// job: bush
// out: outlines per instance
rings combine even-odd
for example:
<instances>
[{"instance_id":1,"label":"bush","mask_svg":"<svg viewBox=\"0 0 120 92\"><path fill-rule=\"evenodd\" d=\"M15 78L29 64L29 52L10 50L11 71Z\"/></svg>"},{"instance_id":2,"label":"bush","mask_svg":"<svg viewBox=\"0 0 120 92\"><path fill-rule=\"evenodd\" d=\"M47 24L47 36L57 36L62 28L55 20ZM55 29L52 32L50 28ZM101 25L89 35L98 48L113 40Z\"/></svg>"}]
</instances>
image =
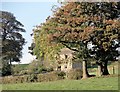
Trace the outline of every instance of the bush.
<instances>
[{"instance_id":1,"label":"bush","mask_svg":"<svg viewBox=\"0 0 120 92\"><path fill-rule=\"evenodd\" d=\"M47 72L49 72L53 71L53 70L52 66L51 68L47 68Z\"/></svg>"},{"instance_id":2,"label":"bush","mask_svg":"<svg viewBox=\"0 0 120 92\"><path fill-rule=\"evenodd\" d=\"M33 74L31 74L30 76L29 74L28 81L29 82L37 82L37 78L38 80L37 75Z\"/></svg>"},{"instance_id":3,"label":"bush","mask_svg":"<svg viewBox=\"0 0 120 92\"><path fill-rule=\"evenodd\" d=\"M12 79L11 81L11 76L8 77L7 75L6 77L2 77L2 83L7 84L7 83L11 83Z\"/></svg>"},{"instance_id":4,"label":"bush","mask_svg":"<svg viewBox=\"0 0 120 92\"><path fill-rule=\"evenodd\" d=\"M38 74L43 73L52 72L53 70L53 68L48 68L42 67L38 67L38 69L33 73Z\"/></svg>"},{"instance_id":5,"label":"bush","mask_svg":"<svg viewBox=\"0 0 120 92\"><path fill-rule=\"evenodd\" d=\"M12 70L11 65L6 62L2 62L1 72L2 70L1 74L2 73L1 75L3 76L7 76L12 74Z\"/></svg>"},{"instance_id":6,"label":"bush","mask_svg":"<svg viewBox=\"0 0 120 92\"><path fill-rule=\"evenodd\" d=\"M58 71L60 72L57 72L58 77L59 77L63 79L65 78L66 74L66 73L62 71Z\"/></svg>"},{"instance_id":7,"label":"bush","mask_svg":"<svg viewBox=\"0 0 120 92\"><path fill-rule=\"evenodd\" d=\"M22 69L18 66L20 65L12 65L12 69L13 69L12 75L19 75L19 74L21 70Z\"/></svg>"},{"instance_id":8,"label":"bush","mask_svg":"<svg viewBox=\"0 0 120 92\"><path fill-rule=\"evenodd\" d=\"M45 82L49 81L53 81L58 80L60 79L57 74L56 72L52 72L44 74L39 74L37 75L38 81L39 82L45 81Z\"/></svg>"},{"instance_id":9,"label":"bush","mask_svg":"<svg viewBox=\"0 0 120 92\"><path fill-rule=\"evenodd\" d=\"M29 82L29 76L31 75L25 75L24 78L24 82Z\"/></svg>"},{"instance_id":10,"label":"bush","mask_svg":"<svg viewBox=\"0 0 120 92\"><path fill-rule=\"evenodd\" d=\"M82 77L82 70L78 69L73 69L68 72L66 74L67 79L81 79Z\"/></svg>"},{"instance_id":11,"label":"bush","mask_svg":"<svg viewBox=\"0 0 120 92\"><path fill-rule=\"evenodd\" d=\"M23 75L30 74L30 71L26 70L21 70L18 75Z\"/></svg>"},{"instance_id":12,"label":"bush","mask_svg":"<svg viewBox=\"0 0 120 92\"><path fill-rule=\"evenodd\" d=\"M45 82L58 80L63 79L63 77L64 73L52 72L48 73L42 74L35 74L20 76L8 76L2 77L2 80L3 84L13 83L17 83L30 82Z\"/></svg>"},{"instance_id":13,"label":"bush","mask_svg":"<svg viewBox=\"0 0 120 92\"><path fill-rule=\"evenodd\" d=\"M27 70L29 71L29 74L34 74L35 73L36 74L41 73L42 70L40 69L43 67L41 61L38 61L34 60L27 66Z\"/></svg>"}]
</instances>

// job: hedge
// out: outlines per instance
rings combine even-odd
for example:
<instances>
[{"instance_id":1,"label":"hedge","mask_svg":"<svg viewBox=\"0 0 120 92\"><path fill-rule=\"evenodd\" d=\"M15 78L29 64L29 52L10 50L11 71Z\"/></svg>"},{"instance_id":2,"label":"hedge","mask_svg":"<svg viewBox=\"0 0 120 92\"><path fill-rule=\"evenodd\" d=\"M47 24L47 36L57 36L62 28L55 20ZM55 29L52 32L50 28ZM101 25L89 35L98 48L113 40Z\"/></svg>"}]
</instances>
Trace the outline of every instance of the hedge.
<instances>
[{"instance_id":1,"label":"hedge","mask_svg":"<svg viewBox=\"0 0 120 92\"><path fill-rule=\"evenodd\" d=\"M1 77L3 85L4 84L13 83L17 83L30 82L41 82L45 81L45 82L59 80L64 78L57 75L59 74L56 72L49 72L51 73L37 74L26 75L18 76L9 76Z\"/></svg>"},{"instance_id":2,"label":"hedge","mask_svg":"<svg viewBox=\"0 0 120 92\"><path fill-rule=\"evenodd\" d=\"M55 71L47 73L41 74L32 74L28 75L14 76L10 76L0 77L1 80L2 78L2 82L3 84L14 83L20 83L29 82L27 83L32 82L43 82L54 81L63 79L67 78L65 79L81 79L82 75L82 71L79 69L75 69L73 70L74 69L70 70L71 71L64 73L66 72L60 71Z\"/></svg>"},{"instance_id":3,"label":"hedge","mask_svg":"<svg viewBox=\"0 0 120 92\"><path fill-rule=\"evenodd\" d=\"M82 78L82 70L78 69L73 69L69 71L66 73L66 78L69 79L73 79L77 80Z\"/></svg>"}]
</instances>

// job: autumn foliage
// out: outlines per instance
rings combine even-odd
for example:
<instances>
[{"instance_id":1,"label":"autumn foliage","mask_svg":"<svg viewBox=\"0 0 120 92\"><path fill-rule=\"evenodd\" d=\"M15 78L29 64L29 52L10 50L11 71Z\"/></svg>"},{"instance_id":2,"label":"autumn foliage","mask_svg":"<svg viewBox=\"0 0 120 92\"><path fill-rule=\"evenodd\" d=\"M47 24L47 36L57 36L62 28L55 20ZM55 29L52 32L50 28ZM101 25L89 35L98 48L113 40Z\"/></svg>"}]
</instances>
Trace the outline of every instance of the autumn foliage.
<instances>
[{"instance_id":1,"label":"autumn foliage","mask_svg":"<svg viewBox=\"0 0 120 92\"><path fill-rule=\"evenodd\" d=\"M108 73L109 75L107 68L107 64L109 60L113 60L119 55L118 51L115 50L119 47L120 47L119 43L120 37L120 10L120 2L93 2L95 3L89 2L67 2L69 3L61 4L63 5L59 8L57 8L54 12L53 16L49 17L44 24L40 28L42 29L44 33L38 33L38 35L42 35L40 36L44 38L48 40L46 41L52 46L54 42L54 44L58 44L58 43L63 45L70 49L75 51L80 55L83 60L87 59L89 55L90 56L93 55L98 65L101 65L103 74L107 75ZM88 48L88 45L90 42L93 46L93 49L92 47L90 51ZM45 33L46 36L42 36ZM52 51L54 49L53 47ZM35 40L38 41L40 40Z\"/></svg>"}]
</instances>

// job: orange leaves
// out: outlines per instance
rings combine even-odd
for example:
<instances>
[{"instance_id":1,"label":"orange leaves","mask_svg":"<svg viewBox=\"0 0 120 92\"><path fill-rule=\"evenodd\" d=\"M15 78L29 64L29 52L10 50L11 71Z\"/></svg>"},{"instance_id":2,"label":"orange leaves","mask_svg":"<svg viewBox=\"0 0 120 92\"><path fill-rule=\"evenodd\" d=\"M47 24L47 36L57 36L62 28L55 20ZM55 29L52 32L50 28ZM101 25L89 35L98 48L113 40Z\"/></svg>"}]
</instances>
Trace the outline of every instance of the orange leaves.
<instances>
[{"instance_id":1,"label":"orange leaves","mask_svg":"<svg viewBox=\"0 0 120 92\"><path fill-rule=\"evenodd\" d=\"M48 40L51 41L53 41L53 35L51 34L48 35Z\"/></svg>"},{"instance_id":2,"label":"orange leaves","mask_svg":"<svg viewBox=\"0 0 120 92\"><path fill-rule=\"evenodd\" d=\"M94 30L94 26L87 26L89 27L84 28L84 32L86 33L90 33Z\"/></svg>"},{"instance_id":3,"label":"orange leaves","mask_svg":"<svg viewBox=\"0 0 120 92\"><path fill-rule=\"evenodd\" d=\"M112 31L112 30L120 28L120 21L113 19L115 20L108 20L107 19L106 24L110 24L106 26L106 31Z\"/></svg>"},{"instance_id":4,"label":"orange leaves","mask_svg":"<svg viewBox=\"0 0 120 92\"><path fill-rule=\"evenodd\" d=\"M64 12L65 17L66 16L70 14L68 12Z\"/></svg>"},{"instance_id":5,"label":"orange leaves","mask_svg":"<svg viewBox=\"0 0 120 92\"><path fill-rule=\"evenodd\" d=\"M116 28L120 28L120 21L116 20L115 19L112 25L112 27Z\"/></svg>"},{"instance_id":6,"label":"orange leaves","mask_svg":"<svg viewBox=\"0 0 120 92\"><path fill-rule=\"evenodd\" d=\"M77 40L75 41L80 40L85 40L89 38L89 34L93 32L94 28L92 27L86 27L82 29L83 28L73 28L68 26L65 26L61 27L57 27L55 28L56 32L55 32L51 34L50 33L50 38L49 39L53 40L55 38L63 37L60 39L73 40L71 41L75 40L73 41Z\"/></svg>"},{"instance_id":7,"label":"orange leaves","mask_svg":"<svg viewBox=\"0 0 120 92\"><path fill-rule=\"evenodd\" d=\"M48 33L50 34L50 38L49 39L60 38L60 39L64 40L64 39L69 41L74 40L74 41L83 40L88 40L90 36L89 36L94 30L98 31L101 30L105 30L107 32L106 30L111 30L113 26L115 28L117 24L118 28L119 22L114 20L104 20L106 19L104 15L102 16L100 15L98 11L96 11L96 14L89 10L93 10L94 8L92 7L95 7L96 8L94 4L88 3L81 3L83 4L72 2L70 2L61 7L57 13L55 14L59 14L52 17L51 22L47 23L50 25L46 28L48 28L48 32L50 30L54 30L56 31L49 32ZM89 12L88 13L84 11L85 9ZM110 25L110 27L106 27L106 25ZM83 8L81 7L84 6ZM92 24L93 22L93 26Z\"/></svg>"},{"instance_id":8,"label":"orange leaves","mask_svg":"<svg viewBox=\"0 0 120 92\"><path fill-rule=\"evenodd\" d=\"M86 19L85 18L81 18L77 17L78 18L75 17L71 17L73 18L69 18L68 20L73 22L73 21L77 23L84 22L85 22Z\"/></svg>"},{"instance_id":9,"label":"orange leaves","mask_svg":"<svg viewBox=\"0 0 120 92\"><path fill-rule=\"evenodd\" d=\"M64 9L68 9L69 12L72 8L73 10L73 7L77 6L73 3L75 2L71 2L71 3L66 4L68 5L63 6Z\"/></svg>"},{"instance_id":10,"label":"orange leaves","mask_svg":"<svg viewBox=\"0 0 120 92\"><path fill-rule=\"evenodd\" d=\"M89 26L85 28L84 27L84 31L79 33L79 39L84 40L85 40L89 39L89 35L93 32L94 28L93 27L89 27Z\"/></svg>"},{"instance_id":11,"label":"orange leaves","mask_svg":"<svg viewBox=\"0 0 120 92\"><path fill-rule=\"evenodd\" d=\"M115 22L112 20L105 20L104 23L107 24L113 24Z\"/></svg>"},{"instance_id":12,"label":"orange leaves","mask_svg":"<svg viewBox=\"0 0 120 92\"><path fill-rule=\"evenodd\" d=\"M75 32L71 32L73 33L69 33L69 36L70 40L77 40L78 36L79 35Z\"/></svg>"},{"instance_id":13,"label":"orange leaves","mask_svg":"<svg viewBox=\"0 0 120 92\"><path fill-rule=\"evenodd\" d=\"M94 16L93 19L95 21L100 21L101 19L101 17L99 16Z\"/></svg>"},{"instance_id":14,"label":"orange leaves","mask_svg":"<svg viewBox=\"0 0 120 92\"><path fill-rule=\"evenodd\" d=\"M62 35L58 33L54 33L53 36L54 37L58 38L59 37Z\"/></svg>"},{"instance_id":15,"label":"orange leaves","mask_svg":"<svg viewBox=\"0 0 120 92\"><path fill-rule=\"evenodd\" d=\"M68 16L71 10L71 8L72 10L74 6L75 8L75 4L71 2L72 3L68 3L63 6L57 11L56 10L55 16L63 16L61 15L65 16Z\"/></svg>"}]
</instances>

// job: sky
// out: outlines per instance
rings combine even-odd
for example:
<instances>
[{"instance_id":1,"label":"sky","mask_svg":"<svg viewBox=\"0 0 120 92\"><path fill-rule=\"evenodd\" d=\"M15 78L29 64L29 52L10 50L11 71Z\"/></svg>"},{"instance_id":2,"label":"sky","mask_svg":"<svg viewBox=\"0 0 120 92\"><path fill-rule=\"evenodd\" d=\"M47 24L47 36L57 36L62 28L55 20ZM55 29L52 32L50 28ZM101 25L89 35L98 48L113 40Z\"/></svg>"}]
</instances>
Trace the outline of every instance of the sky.
<instances>
[{"instance_id":1,"label":"sky","mask_svg":"<svg viewBox=\"0 0 120 92\"><path fill-rule=\"evenodd\" d=\"M23 57L21 59L21 64L26 64L31 62L35 57L34 58L31 54L27 53L29 52L28 47L31 45L32 41L32 37L29 35L33 32L32 30L35 26L40 24L41 23L45 22L45 21L47 17L52 15L53 14L51 10L53 6L54 5L58 5L57 1L52 0L52 2L49 2L45 0L46 1L42 0L40 3L40 1L38 2L34 2L34 0L31 1L33 2L14 2L14 0L10 1L11 0L3 0L2 3L2 7L0 7L1 10L2 8L2 11L7 11L13 13L17 20L21 22L24 26L24 29L27 31L24 33L22 33L23 37L25 38L27 42L22 52L23 52ZM23 0L25 1L27 0Z\"/></svg>"}]
</instances>

